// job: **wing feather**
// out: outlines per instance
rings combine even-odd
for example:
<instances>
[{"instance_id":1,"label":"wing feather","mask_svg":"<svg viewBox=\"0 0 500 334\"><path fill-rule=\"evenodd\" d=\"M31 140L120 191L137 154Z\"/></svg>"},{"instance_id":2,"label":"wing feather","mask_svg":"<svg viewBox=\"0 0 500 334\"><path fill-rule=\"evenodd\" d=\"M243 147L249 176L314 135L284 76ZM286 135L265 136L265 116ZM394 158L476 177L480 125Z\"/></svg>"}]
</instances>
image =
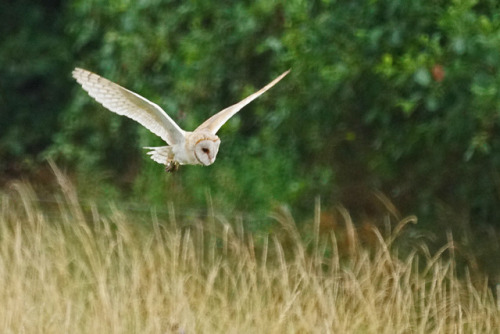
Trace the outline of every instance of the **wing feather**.
<instances>
[{"instance_id":1,"label":"wing feather","mask_svg":"<svg viewBox=\"0 0 500 334\"><path fill-rule=\"evenodd\" d=\"M198 127L195 131L203 129L207 129L214 134L235 114L248 104L257 98L268 90L281 80L285 76L290 72L290 69L279 76L264 87L241 101L219 112L207 120Z\"/></svg>"},{"instance_id":2,"label":"wing feather","mask_svg":"<svg viewBox=\"0 0 500 334\"><path fill-rule=\"evenodd\" d=\"M139 95L108 80L92 72L79 68L75 68L72 75L88 94L105 107L116 114L128 117L136 121L153 133L158 136L171 145L184 141L184 132L157 104L153 103Z\"/></svg>"}]
</instances>

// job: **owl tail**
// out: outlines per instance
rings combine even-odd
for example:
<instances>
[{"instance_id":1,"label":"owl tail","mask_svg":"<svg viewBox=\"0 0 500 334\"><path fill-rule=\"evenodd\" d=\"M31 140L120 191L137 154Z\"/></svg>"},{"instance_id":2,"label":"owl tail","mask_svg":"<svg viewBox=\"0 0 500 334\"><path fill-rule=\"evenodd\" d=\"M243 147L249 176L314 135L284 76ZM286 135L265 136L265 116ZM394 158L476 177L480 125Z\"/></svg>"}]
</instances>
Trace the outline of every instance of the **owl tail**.
<instances>
[{"instance_id":1,"label":"owl tail","mask_svg":"<svg viewBox=\"0 0 500 334\"><path fill-rule=\"evenodd\" d=\"M173 157L172 147L170 146L163 146L161 147L144 147L144 149L146 149L151 150L146 154L150 155L151 159L158 163L166 165L168 161L172 159Z\"/></svg>"}]
</instances>

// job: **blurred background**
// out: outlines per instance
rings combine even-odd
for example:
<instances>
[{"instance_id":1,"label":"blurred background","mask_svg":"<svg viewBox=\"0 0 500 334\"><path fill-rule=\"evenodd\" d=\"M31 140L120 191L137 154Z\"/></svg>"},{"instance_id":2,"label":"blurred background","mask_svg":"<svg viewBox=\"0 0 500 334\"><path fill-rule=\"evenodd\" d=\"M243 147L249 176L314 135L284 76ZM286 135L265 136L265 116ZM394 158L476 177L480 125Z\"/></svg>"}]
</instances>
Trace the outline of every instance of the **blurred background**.
<instances>
[{"instance_id":1,"label":"blurred background","mask_svg":"<svg viewBox=\"0 0 500 334\"><path fill-rule=\"evenodd\" d=\"M335 208L346 207L358 223L379 221L386 211L395 216L418 215L419 223L411 229L415 235L426 235L437 247L446 241L446 231L451 231L474 267L498 274L500 214L500 6L497 0L460 0L282 1L262 0L250 1L86 0L48 1L19 0L0 3L0 187L6 188L12 180L25 179L46 189L55 181L46 159L52 159L73 177L83 198L102 202L121 201L142 207L166 209L173 205L179 213L196 216L212 209L229 217L242 217L252 229L271 229L267 215L281 205L288 205L295 217L307 219L313 212L316 198L320 198L326 221L335 226ZM90 98L70 76L75 66L91 70L159 104L184 129L191 130L211 115L247 96L290 67L293 71L275 87L236 115L218 132L222 142L216 163L209 167L183 166L177 174L166 174L163 167L150 160L141 147L163 145L160 139L129 119L115 115Z\"/></svg>"}]
</instances>

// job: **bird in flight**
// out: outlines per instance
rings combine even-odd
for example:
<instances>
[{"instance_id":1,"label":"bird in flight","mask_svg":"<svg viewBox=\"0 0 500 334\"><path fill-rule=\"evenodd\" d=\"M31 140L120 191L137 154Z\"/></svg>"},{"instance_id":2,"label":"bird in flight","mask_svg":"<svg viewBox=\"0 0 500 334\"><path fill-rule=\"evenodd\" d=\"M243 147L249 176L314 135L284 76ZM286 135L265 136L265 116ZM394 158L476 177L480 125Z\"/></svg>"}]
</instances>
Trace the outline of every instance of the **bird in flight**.
<instances>
[{"instance_id":1,"label":"bird in flight","mask_svg":"<svg viewBox=\"0 0 500 334\"><path fill-rule=\"evenodd\" d=\"M250 95L238 103L226 108L209 118L193 131L186 131L180 128L167 114L161 107L139 95L92 72L79 68L75 68L72 74L76 80L89 95L109 110L117 114L131 118L165 141L169 145L158 147L144 147L149 150L148 154L155 161L161 164L166 164L166 172L174 172L182 165L188 164L208 166L214 162L219 149L220 140L216 133L229 119L244 107L272 87L288 74L290 70L283 73L260 90Z\"/></svg>"}]
</instances>

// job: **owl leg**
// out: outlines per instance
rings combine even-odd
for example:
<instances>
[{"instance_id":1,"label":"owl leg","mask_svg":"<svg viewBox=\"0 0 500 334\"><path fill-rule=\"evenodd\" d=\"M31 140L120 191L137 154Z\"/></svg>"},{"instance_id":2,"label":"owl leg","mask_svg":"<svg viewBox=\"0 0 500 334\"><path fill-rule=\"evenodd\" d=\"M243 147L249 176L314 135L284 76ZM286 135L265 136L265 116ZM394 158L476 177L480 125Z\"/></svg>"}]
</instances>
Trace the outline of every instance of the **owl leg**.
<instances>
[{"instance_id":1,"label":"owl leg","mask_svg":"<svg viewBox=\"0 0 500 334\"><path fill-rule=\"evenodd\" d=\"M167 161L165 169L165 171L171 173L176 172L179 168L180 164L176 161L172 160L168 161Z\"/></svg>"}]
</instances>

